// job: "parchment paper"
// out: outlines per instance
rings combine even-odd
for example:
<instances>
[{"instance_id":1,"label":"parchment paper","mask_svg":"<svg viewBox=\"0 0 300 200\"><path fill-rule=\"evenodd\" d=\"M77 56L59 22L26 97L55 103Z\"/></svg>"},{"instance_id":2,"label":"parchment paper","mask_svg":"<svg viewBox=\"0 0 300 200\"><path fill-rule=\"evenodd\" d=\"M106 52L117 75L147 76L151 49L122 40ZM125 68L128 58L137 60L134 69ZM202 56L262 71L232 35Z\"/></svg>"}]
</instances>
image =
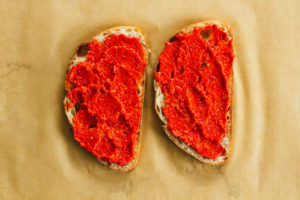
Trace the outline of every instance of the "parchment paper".
<instances>
[{"instance_id":1,"label":"parchment paper","mask_svg":"<svg viewBox=\"0 0 300 200\"><path fill-rule=\"evenodd\" d=\"M169 0L159 1L146 0L142 1L50 0L39 1L29 0L10 1L0 0L0 152L0 199L177 199L300 199L300 155L300 14L300 1L232 1ZM128 173L116 172L103 166L73 139L70 127L64 114L62 101L65 94L63 83L67 65L78 45L106 28L119 25L134 25L143 29L149 38L151 54L147 70L147 78L141 155L136 168ZM233 31L236 56L234 67L233 129L233 147L231 159L221 167L214 167L203 164L189 156L173 144L163 132L160 122L153 109L154 95L152 84L154 65L167 40L183 27L207 19L219 19L229 24Z\"/></svg>"}]
</instances>

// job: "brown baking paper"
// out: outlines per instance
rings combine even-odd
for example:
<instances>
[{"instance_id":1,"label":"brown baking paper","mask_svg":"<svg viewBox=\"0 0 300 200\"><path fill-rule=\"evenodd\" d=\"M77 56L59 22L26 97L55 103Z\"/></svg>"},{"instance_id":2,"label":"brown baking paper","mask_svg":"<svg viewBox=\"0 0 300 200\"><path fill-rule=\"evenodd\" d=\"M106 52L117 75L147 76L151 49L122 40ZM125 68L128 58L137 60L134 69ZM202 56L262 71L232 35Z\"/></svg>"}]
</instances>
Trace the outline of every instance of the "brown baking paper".
<instances>
[{"instance_id":1,"label":"brown baking paper","mask_svg":"<svg viewBox=\"0 0 300 200\"><path fill-rule=\"evenodd\" d=\"M85 1L81 0L7 1L2 0L0 4L0 157L0 199L137 199L300 199L300 59L300 1L198 1L194 0L134 1ZM151 53L147 71L147 79L142 131L142 147L139 161L134 170L127 173L114 171L102 165L73 139L69 124L63 110L64 80L67 65L77 46L102 30L116 25L133 25L142 28L149 38ZM164 43L179 30L186 26L207 19L217 19L228 23L233 29L236 58L234 62L233 133L233 148L230 160L220 168L203 164L186 154L170 141L162 130L160 122L153 109L154 101L153 81L154 65L164 47Z\"/></svg>"}]
</instances>

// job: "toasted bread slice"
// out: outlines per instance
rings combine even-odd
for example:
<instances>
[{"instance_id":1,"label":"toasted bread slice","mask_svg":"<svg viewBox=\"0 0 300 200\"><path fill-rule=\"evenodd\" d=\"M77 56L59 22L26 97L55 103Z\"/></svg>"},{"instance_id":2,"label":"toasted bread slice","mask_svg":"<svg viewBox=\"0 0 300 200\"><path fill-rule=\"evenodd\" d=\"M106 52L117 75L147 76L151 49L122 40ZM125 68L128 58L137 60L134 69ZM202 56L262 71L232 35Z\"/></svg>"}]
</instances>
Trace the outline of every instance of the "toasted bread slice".
<instances>
[{"instance_id":1,"label":"toasted bread slice","mask_svg":"<svg viewBox=\"0 0 300 200\"><path fill-rule=\"evenodd\" d=\"M229 89L230 87L229 94L229 101L230 103L229 108L227 111L227 131L224 138L221 143L224 148L226 152L225 154L221 155L214 160L206 157L201 156L197 151L179 138L175 137L168 128L167 124L168 124L167 118L165 116L162 110L164 107L164 95L161 90L158 82L154 78L155 102L155 110L163 124L162 126L164 131L171 140L180 148L193 157L207 164L214 165L219 165L224 163L229 157L231 152L232 140L232 104L231 106L232 99L233 89L232 91L233 85L233 72L229 79L230 84ZM229 40L233 39L232 33L230 27L226 24L219 21L212 20L208 20L199 23L193 24L185 28L176 34L177 35L183 33L188 33L192 32L195 27L204 27L210 25L216 25L220 29L226 33ZM159 62L158 61L155 68L156 73Z\"/></svg>"},{"instance_id":2,"label":"toasted bread slice","mask_svg":"<svg viewBox=\"0 0 300 200\"><path fill-rule=\"evenodd\" d=\"M147 64L150 50L149 51L148 40L146 36L142 30L136 27L130 26L116 26L118 27L113 27L103 31L95 36L89 41L96 40L103 42L108 37L115 35L123 34L128 37L139 38L141 44L142 44L144 52L144 60ZM133 160L125 165L121 166L117 164L109 162L104 159L98 159L100 163L107 166L112 169L123 171L128 171L134 168L138 160L140 150L141 142L140 144L141 136L141 131L142 117L141 115L140 128L139 132L136 138L136 143L134 156ZM88 48L88 44L91 42L85 42L80 45L77 49L74 56L72 58L68 67L67 73L68 75L72 67L76 65L80 62L82 62L86 60L87 53L89 49ZM70 124L73 125L72 119L76 114L75 108L69 108L68 105L71 101L66 95L63 102L66 115ZM139 96L141 104L142 112L143 113L144 96L146 77L145 73L139 85ZM65 87L68 93L70 87L70 83L65 79Z\"/></svg>"}]
</instances>

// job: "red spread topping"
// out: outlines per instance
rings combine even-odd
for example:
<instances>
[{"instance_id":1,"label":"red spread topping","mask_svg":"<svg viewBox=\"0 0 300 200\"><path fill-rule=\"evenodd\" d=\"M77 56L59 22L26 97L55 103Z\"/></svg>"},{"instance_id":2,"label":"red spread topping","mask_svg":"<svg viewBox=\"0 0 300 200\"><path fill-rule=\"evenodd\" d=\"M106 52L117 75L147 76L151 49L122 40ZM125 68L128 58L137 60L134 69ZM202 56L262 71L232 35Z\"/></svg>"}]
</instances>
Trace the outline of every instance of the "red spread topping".
<instances>
[{"instance_id":1,"label":"red spread topping","mask_svg":"<svg viewBox=\"0 0 300 200\"><path fill-rule=\"evenodd\" d=\"M229 108L230 100L229 96L230 88L230 78L232 74L233 54L232 40L227 40L227 34L213 25L200 28L194 28L193 32L180 34L165 44L165 48L159 58L159 65L155 77L165 97L163 112L166 117L168 123L168 127L172 134L194 148L202 156L214 159L223 154L225 150L220 143L223 139L227 131L227 112Z\"/></svg>"},{"instance_id":2,"label":"red spread topping","mask_svg":"<svg viewBox=\"0 0 300 200\"><path fill-rule=\"evenodd\" d=\"M73 119L73 124L74 138L85 148L99 158L121 165L125 165L134 158L136 142L136 138L138 135L142 111L138 87L141 82L146 65L143 48L138 38L129 38L122 34L109 37L102 44L97 40L92 41L89 45L89 49L86 61L73 66L66 78L69 83L66 87L72 86L71 90L67 95L72 102L67 106L71 107L75 106L78 111Z\"/></svg>"}]
</instances>

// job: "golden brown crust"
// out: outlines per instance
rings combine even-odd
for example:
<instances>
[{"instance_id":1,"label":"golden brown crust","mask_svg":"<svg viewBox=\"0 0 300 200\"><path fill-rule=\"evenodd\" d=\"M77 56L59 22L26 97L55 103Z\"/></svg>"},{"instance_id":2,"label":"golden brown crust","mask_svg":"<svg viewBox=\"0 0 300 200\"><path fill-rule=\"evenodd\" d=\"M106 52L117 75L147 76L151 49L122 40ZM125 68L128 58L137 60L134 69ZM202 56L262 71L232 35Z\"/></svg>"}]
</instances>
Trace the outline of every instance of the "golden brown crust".
<instances>
[{"instance_id":1,"label":"golden brown crust","mask_svg":"<svg viewBox=\"0 0 300 200\"><path fill-rule=\"evenodd\" d=\"M154 107L156 112L163 124L162 126L164 131L169 138L181 149L193 157L207 164L214 165L219 165L223 164L226 160L228 160L231 154L232 144L232 107L233 85L233 71L230 78L230 86L229 103L230 101L228 112L227 110L228 120L227 127L228 129L225 138L229 139L228 140L225 157L220 161L216 161L202 156L191 147L189 146L179 138L174 137L170 130L168 129L167 124L163 122L165 120L161 119L159 109L157 104L158 96L157 97L159 86L155 79L154 79L155 101L155 105ZM214 20L209 20L194 24L186 27L177 33L175 36L182 33L187 33L191 32L194 28L195 27L205 26L215 24L222 30L228 34L228 39L233 39L233 37L231 29L228 25L222 22ZM157 70L157 68L159 64L159 60L155 66L155 73Z\"/></svg>"},{"instance_id":2,"label":"golden brown crust","mask_svg":"<svg viewBox=\"0 0 300 200\"><path fill-rule=\"evenodd\" d=\"M116 30L124 30L124 31L129 29L137 32L142 35L143 39L144 37L144 42L142 43L145 55L144 60L147 65L149 54L149 49L148 40L144 32L139 28L131 26L116 26L118 27L113 27L105 30L101 32L91 39L90 41L82 43L78 46L73 57L72 58L68 66L67 73L68 74L77 57L78 52L80 48L80 47L84 46L88 44L93 40L97 39L96 37L101 35L105 35L105 37L110 37L108 36L113 35ZM141 145L140 140L141 142L141 131L142 117L141 115L140 130L136 139L136 145L134 159L126 165L122 166L107 161L103 159L98 159L100 163L112 169L122 171L128 171L133 169L137 163L140 151ZM144 76L140 84L141 87L140 96L142 112L143 114L144 100L145 87L146 77L146 73L144 73ZM72 122L69 117L68 114L69 111L66 99L65 99L63 103L64 103L64 109L67 116L70 124L72 125ZM68 92L71 85L72 84L65 80L65 88L67 92Z\"/></svg>"}]
</instances>

